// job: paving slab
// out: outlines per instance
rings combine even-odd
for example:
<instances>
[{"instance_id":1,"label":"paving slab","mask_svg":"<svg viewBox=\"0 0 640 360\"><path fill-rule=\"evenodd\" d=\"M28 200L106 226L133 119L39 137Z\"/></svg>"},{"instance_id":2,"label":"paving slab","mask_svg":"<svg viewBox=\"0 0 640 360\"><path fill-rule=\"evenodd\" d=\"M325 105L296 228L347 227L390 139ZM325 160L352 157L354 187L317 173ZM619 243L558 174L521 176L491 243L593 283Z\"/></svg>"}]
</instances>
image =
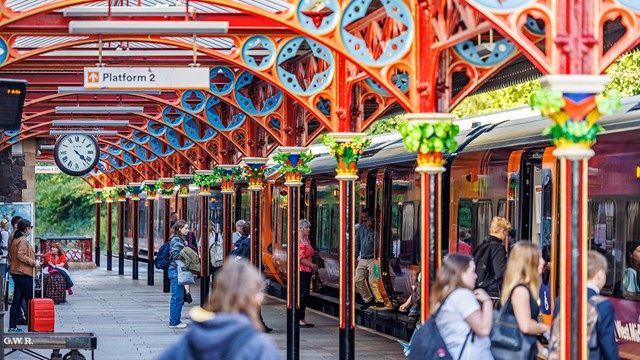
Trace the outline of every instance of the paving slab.
<instances>
[{"instance_id":1,"label":"paving slab","mask_svg":"<svg viewBox=\"0 0 640 360\"><path fill-rule=\"evenodd\" d=\"M162 271L155 271L155 286L147 286L146 264L140 267L138 280L132 280L130 261L126 261L125 275L117 275L117 259L114 259L114 271L106 272L106 258L102 257L102 267L90 270L73 270L74 294L67 297L68 304L56 305L56 332L94 332L98 338L98 348L95 353L96 359L155 359L170 345L177 340L189 330L173 330L168 328L170 294L162 292ZM301 360L338 359L338 319L311 309L307 309L307 320L315 324L315 328L301 328ZM393 337L378 333L370 329L358 327L356 331L356 359L405 359L401 347ZM282 359L286 359L286 304L280 299L267 296L262 308L264 321L275 330L270 334L278 346ZM194 300L192 304L184 304L182 322L190 323L188 314L191 308L199 305L199 287L197 283L191 289ZM31 359L27 354L13 353L5 358L18 360ZM5 332L7 329L9 316L8 311L5 316ZM50 351L35 351L46 356L50 355ZM84 355L89 359L91 353L84 351Z\"/></svg>"}]
</instances>

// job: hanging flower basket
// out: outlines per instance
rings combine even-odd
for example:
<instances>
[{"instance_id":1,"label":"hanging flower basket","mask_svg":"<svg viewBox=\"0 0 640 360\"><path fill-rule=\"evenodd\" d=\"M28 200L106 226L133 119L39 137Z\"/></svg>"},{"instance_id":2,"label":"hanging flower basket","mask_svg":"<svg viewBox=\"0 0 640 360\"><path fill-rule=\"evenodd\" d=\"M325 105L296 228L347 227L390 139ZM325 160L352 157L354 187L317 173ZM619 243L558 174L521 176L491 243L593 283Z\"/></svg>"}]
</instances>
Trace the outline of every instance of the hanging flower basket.
<instances>
[{"instance_id":1,"label":"hanging flower basket","mask_svg":"<svg viewBox=\"0 0 640 360\"><path fill-rule=\"evenodd\" d=\"M211 189L219 179L214 175L214 171L208 170L197 170L194 175L193 181L194 185L199 186L199 196L211 196Z\"/></svg>"},{"instance_id":2,"label":"hanging flower basket","mask_svg":"<svg viewBox=\"0 0 640 360\"><path fill-rule=\"evenodd\" d=\"M303 174L310 174L311 170L307 164L313 159L313 155L304 148L288 147L280 147L280 152L274 155L273 160L277 162L280 166L278 170L281 173L285 175L285 186L302 186L302 178Z\"/></svg>"},{"instance_id":3,"label":"hanging flower basket","mask_svg":"<svg viewBox=\"0 0 640 360\"><path fill-rule=\"evenodd\" d=\"M157 196L158 188L156 185L156 181L154 180L145 180L142 185L143 191L147 192L147 198L148 200L153 199Z\"/></svg>"},{"instance_id":4,"label":"hanging flower basket","mask_svg":"<svg viewBox=\"0 0 640 360\"><path fill-rule=\"evenodd\" d=\"M171 199L173 196L175 186L174 179L172 178L160 178L156 183L156 187L161 194L162 198L165 199Z\"/></svg>"},{"instance_id":5,"label":"hanging flower basket","mask_svg":"<svg viewBox=\"0 0 640 360\"><path fill-rule=\"evenodd\" d=\"M335 134L324 135L321 139L323 143L329 150L330 155L334 156L336 160L336 179L341 180L354 180L358 178L357 174L358 172L357 163L364 151L371 143L370 139L355 133L339 133Z\"/></svg>"},{"instance_id":6,"label":"hanging flower basket","mask_svg":"<svg viewBox=\"0 0 640 360\"><path fill-rule=\"evenodd\" d=\"M132 202L133 201L139 201L140 199L140 195L143 191L143 187L142 183L131 183L127 186L126 191L130 193Z\"/></svg>"}]
</instances>

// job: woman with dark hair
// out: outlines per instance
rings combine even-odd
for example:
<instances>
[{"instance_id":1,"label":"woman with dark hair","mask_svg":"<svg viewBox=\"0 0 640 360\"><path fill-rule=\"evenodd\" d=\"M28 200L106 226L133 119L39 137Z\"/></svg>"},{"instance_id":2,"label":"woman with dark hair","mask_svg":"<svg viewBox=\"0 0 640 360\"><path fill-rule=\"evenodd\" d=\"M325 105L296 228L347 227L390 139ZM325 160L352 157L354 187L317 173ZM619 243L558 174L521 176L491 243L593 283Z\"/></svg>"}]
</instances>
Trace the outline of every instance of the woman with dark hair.
<instances>
[{"instance_id":1,"label":"woman with dark hair","mask_svg":"<svg viewBox=\"0 0 640 360\"><path fill-rule=\"evenodd\" d=\"M626 268L624 273L623 288L625 292L640 294L640 280L638 277L638 272L640 272L640 241L632 241L627 244L626 252L627 258Z\"/></svg>"},{"instance_id":2,"label":"woman with dark hair","mask_svg":"<svg viewBox=\"0 0 640 360\"><path fill-rule=\"evenodd\" d=\"M169 328L174 329L182 329L188 326L180 321L181 313L184 301L184 286L178 283L178 272L176 260L181 260L180 252L185 246L186 235L189 233L189 225L183 220L177 220L172 229L172 234L170 239L169 250L171 261L168 271L168 275L170 282L171 297L170 304L170 313Z\"/></svg>"},{"instance_id":3,"label":"woman with dark hair","mask_svg":"<svg viewBox=\"0 0 640 360\"><path fill-rule=\"evenodd\" d=\"M219 273L207 304L201 308L197 307L191 310L190 315L192 319L192 330L178 342L172 346L160 356L161 360L183 359L187 360L196 359L207 360L211 359L276 360L280 358L278 350L269 336L261 333L262 327L259 315L259 308L265 295L261 292L262 280L260 273L247 260L227 261Z\"/></svg>"},{"instance_id":4,"label":"woman with dark hair","mask_svg":"<svg viewBox=\"0 0 640 360\"><path fill-rule=\"evenodd\" d=\"M17 229L9 247L9 255L10 269L14 282L14 296L10 312L10 319L8 332L23 332L22 329L17 328L18 313L23 300L30 301L33 297L33 275L36 268L40 267L40 263L36 259L34 250L26 238L28 237L32 229L31 223L25 219L21 219L17 224Z\"/></svg>"},{"instance_id":5,"label":"woman with dark hair","mask_svg":"<svg viewBox=\"0 0 640 360\"><path fill-rule=\"evenodd\" d=\"M432 290L430 309L449 353L453 359L493 359L490 348L491 344L489 336L493 323L493 303L488 294L482 289L474 289L477 276L473 259L469 255L457 253L451 253L444 258L433 285ZM413 337L410 355L410 359L420 359L433 354L427 354L423 347L429 334L424 331L419 332Z\"/></svg>"}]
</instances>

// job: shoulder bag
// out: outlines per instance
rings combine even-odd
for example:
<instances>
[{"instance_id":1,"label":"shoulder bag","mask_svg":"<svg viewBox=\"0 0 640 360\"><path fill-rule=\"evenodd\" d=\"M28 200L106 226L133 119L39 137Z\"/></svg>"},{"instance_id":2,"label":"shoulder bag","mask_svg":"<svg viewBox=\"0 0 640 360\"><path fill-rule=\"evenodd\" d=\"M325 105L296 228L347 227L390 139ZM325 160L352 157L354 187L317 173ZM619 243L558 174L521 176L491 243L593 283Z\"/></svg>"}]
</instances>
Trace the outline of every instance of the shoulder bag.
<instances>
[{"instance_id":1,"label":"shoulder bag","mask_svg":"<svg viewBox=\"0 0 640 360\"><path fill-rule=\"evenodd\" d=\"M532 355L537 353L533 351L536 344L536 337L524 334L519 328L516 320L511 302L511 299L514 289L522 285L517 285L511 292L507 301L500 311L498 316L494 323L490 336L491 344L491 351L495 360L530 359Z\"/></svg>"}]
</instances>

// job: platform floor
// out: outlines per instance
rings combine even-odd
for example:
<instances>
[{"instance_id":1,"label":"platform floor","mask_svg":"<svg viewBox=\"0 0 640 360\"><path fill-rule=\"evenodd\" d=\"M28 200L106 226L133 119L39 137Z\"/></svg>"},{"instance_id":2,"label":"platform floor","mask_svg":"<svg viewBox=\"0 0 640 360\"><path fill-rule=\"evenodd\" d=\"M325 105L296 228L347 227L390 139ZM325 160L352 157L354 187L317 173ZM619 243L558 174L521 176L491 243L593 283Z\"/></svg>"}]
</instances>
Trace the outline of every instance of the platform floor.
<instances>
[{"instance_id":1,"label":"platform floor","mask_svg":"<svg viewBox=\"0 0 640 360\"><path fill-rule=\"evenodd\" d=\"M167 346L178 340L188 330L172 330L167 328L169 312L169 293L162 293L162 272L156 270L154 287L147 286L146 263L141 263L139 280L131 280L131 261L126 261L125 275L118 276L117 259L113 260L114 271L106 272L106 258L102 257L101 267L94 270L74 270L72 274L75 285L73 295L67 297L69 304L56 305L56 332L94 332L98 337L98 348L96 352L96 359L131 359L144 360L157 358ZM301 328L301 359L338 359L338 323L337 319L309 308L307 312L307 320L315 324L315 328ZM395 338L364 328L357 328L356 333L356 359L404 359L401 345L396 342ZM267 296L262 311L266 324L275 329L271 334L280 351L282 359L286 359L286 305L281 299ZM199 305L199 288L196 284L191 290L194 300L193 304L184 304L182 320L189 323L188 313L191 307ZM15 353L5 357L9 359L31 359L26 354ZM9 316L7 311L4 326L6 332ZM36 351L46 356L50 355L50 351ZM82 353L90 360L88 351Z\"/></svg>"}]
</instances>

